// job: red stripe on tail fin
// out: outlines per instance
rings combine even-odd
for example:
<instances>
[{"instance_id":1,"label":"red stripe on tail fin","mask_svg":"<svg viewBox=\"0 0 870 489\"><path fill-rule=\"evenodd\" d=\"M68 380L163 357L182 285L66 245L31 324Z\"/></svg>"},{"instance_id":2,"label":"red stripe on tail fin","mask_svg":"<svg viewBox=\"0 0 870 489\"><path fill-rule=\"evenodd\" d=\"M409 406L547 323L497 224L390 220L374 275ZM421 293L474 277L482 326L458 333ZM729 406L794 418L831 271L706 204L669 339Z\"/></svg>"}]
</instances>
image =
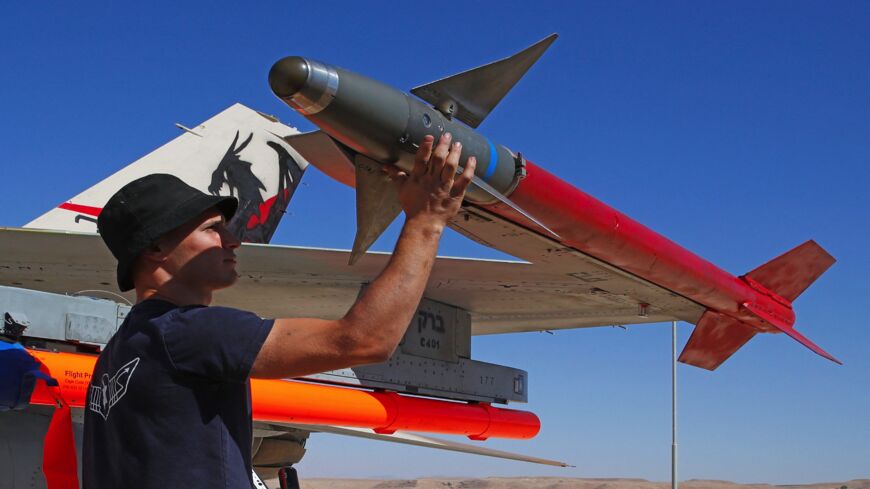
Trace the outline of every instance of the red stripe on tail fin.
<instances>
[{"instance_id":1,"label":"red stripe on tail fin","mask_svg":"<svg viewBox=\"0 0 870 489\"><path fill-rule=\"evenodd\" d=\"M66 202L59 205L58 208L64 209L96 217L99 215L103 208L76 204L70 202Z\"/></svg>"}]
</instances>

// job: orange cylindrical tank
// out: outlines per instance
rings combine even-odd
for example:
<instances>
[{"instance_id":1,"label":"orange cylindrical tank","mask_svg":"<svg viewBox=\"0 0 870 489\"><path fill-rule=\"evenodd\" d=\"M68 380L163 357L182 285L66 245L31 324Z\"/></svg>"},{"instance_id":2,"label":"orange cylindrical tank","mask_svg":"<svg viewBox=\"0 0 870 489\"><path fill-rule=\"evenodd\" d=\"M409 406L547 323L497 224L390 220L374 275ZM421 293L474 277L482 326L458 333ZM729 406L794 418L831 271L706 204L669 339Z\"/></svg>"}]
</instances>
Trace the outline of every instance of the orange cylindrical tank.
<instances>
[{"instance_id":1,"label":"orange cylindrical tank","mask_svg":"<svg viewBox=\"0 0 870 489\"><path fill-rule=\"evenodd\" d=\"M394 392L378 392L292 380L275 380L251 379L253 419L259 421L369 428L379 433L406 431L462 435L478 440L489 438L505 438L526 439L534 437L540 429L540 421L535 414L523 411L496 408L484 403L470 403L438 400L400 395ZM87 389L97 357L93 355L49 352L28 349L28 352L45 365L56 380L67 403L74 407L84 407L87 397ZM54 404L54 399L42 383L38 383L31 398L33 404Z\"/></svg>"}]
</instances>

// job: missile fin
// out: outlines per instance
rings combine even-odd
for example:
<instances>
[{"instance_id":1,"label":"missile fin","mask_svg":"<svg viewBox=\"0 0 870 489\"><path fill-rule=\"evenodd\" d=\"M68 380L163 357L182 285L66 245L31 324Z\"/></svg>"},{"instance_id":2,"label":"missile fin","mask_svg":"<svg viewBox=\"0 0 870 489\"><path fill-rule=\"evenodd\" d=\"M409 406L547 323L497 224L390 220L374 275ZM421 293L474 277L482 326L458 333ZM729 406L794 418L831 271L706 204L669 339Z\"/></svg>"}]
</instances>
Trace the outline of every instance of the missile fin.
<instances>
[{"instance_id":1,"label":"missile fin","mask_svg":"<svg viewBox=\"0 0 870 489\"><path fill-rule=\"evenodd\" d=\"M554 237L558 239L560 236L509 199L483 180L476 176L472 176L472 184L480 188L529 220L546 231ZM458 173L463 172L462 168L459 168Z\"/></svg>"},{"instance_id":2,"label":"missile fin","mask_svg":"<svg viewBox=\"0 0 870 489\"><path fill-rule=\"evenodd\" d=\"M679 357L680 362L713 371L756 335L758 331L753 327L738 320L712 310L707 310L701 317Z\"/></svg>"},{"instance_id":3,"label":"missile fin","mask_svg":"<svg viewBox=\"0 0 870 489\"><path fill-rule=\"evenodd\" d=\"M819 355L840 365L843 365L843 362L837 359L797 331L792 327L782 327L775 325L779 329L786 334L797 341L810 350Z\"/></svg>"},{"instance_id":4,"label":"missile fin","mask_svg":"<svg viewBox=\"0 0 870 489\"><path fill-rule=\"evenodd\" d=\"M509 57L414 88L410 92L443 111L441 107L448 106L452 111L452 116L474 128L478 127L491 111L524 75L558 37L556 33Z\"/></svg>"},{"instance_id":5,"label":"missile fin","mask_svg":"<svg viewBox=\"0 0 870 489\"><path fill-rule=\"evenodd\" d=\"M810 240L747 273L744 277L760 284L765 288L789 301L793 301L837 261L832 256L814 241Z\"/></svg>"},{"instance_id":6,"label":"missile fin","mask_svg":"<svg viewBox=\"0 0 870 489\"><path fill-rule=\"evenodd\" d=\"M351 159L351 151L322 131L318 130L313 132L302 133L285 137L276 136L285 140L289 144L307 161L329 176L342 183L352 187L356 185L355 180L354 165Z\"/></svg>"},{"instance_id":7,"label":"missile fin","mask_svg":"<svg viewBox=\"0 0 870 489\"><path fill-rule=\"evenodd\" d=\"M349 259L349 265L353 265L369 248L402 211L395 184L381 169L381 164L361 155L357 155L355 159L356 173L356 199L357 227L355 239Z\"/></svg>"}]
</instances>

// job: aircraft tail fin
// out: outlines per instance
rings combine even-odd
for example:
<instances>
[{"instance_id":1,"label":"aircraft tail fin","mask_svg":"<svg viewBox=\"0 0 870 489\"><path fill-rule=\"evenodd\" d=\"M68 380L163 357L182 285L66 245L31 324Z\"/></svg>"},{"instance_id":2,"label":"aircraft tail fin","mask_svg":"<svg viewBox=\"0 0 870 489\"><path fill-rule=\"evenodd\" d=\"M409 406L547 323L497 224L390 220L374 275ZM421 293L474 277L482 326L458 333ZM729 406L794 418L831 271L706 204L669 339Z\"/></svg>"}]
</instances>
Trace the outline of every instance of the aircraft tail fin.
<instances>
[{"instance_id":1,"label":"aircraft tail fin","mask_svg":"<svg viewBox=\"0 0 870 489\"><path fill-rule=\"evenodd\" d=\"M131 181L146 175L156 173L171 173L201 191L217 195L233 195L239 199L239 210L229 226L244 242L269 243L308 164L283 138L298 133L296 129L280 123L273 117L264 115L240 104L235 104L194 128L189 128L176 124L184 132L176 138L25 225L32 228L92 233L96 232L96 219L106 201L120 188Z\"/></svg>"},{"instance_id":2,"label":"aircraft tail fin","mask_svg":"<svg viewBox=\"0 0 870 489\"><path fill-rule=\"evenodd\" d=\"M836 260L815 242L810 240L758 267L742 277L750 286L782 303L789 305L831 266ZM681 362L713 371L761 330L735 318L708 309L702 316L679 358ZM749 303L742 306L775 328L775 332L785 333L812 351L836 363L841 362L794 329L793 325Z\"/></svg>"}]
</instances>

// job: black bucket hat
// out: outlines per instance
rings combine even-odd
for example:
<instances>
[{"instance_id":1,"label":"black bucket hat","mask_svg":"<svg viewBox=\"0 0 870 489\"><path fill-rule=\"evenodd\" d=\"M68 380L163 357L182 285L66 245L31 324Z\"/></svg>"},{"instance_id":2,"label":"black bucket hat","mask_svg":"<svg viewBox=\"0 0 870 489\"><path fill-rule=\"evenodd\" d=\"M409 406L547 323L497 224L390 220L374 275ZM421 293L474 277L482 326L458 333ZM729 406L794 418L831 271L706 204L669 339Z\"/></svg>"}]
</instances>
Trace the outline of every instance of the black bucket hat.
<instances>
[{"instance_id":1,"label":"black bucket hat","mask_svg":"<svg viewBox=\"0 0 870 489\"><path fill-rule=\"evenodd\" d=\"M130 182L111 197L98 216L98 231L109 249L118 261L117 278L120 291L133 290L132 268L137 256L158 238L177 228L211 208L216 207L229 221L236 212L239 203L235 197L209 195L191 187L175 176L167 174L152 174Z\"/></svg>"}]
</instances>

